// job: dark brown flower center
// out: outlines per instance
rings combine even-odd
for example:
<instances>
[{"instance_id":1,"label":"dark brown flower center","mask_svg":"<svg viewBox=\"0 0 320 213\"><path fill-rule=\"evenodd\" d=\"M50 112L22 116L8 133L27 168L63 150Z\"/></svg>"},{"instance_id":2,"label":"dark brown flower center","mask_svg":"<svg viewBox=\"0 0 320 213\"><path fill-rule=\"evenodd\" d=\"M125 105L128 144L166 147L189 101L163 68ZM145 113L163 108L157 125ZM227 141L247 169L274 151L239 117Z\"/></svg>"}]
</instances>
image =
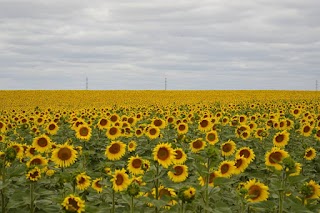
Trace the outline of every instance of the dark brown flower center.
<instances>
[{"instance_id":1,"label":"dark brown flower center","mask_svg":"<svg viewBox=\"0 0 320 213\"><path fill-rule=\"evenodd\" d=\"M116 143L114 143L110 146L109 151L111 154L115 154L119 153L120 149L121 149L120 144Z\"/></svg>"},{"instance_id":2,"label":"dark brown flower center","mask_svg":"<svg viewBox=\"0 0 320 213\"><path fill-rule=\"evenodd\" d=\"M85 183L86 179L83 177L82 176L78 182L78 184L82 184Z\"/></svg>"},{"instance_id":3,"label":"dark brown flower center","mask_svg":"<svg viewBox=\"0 0 320 213\"><path fill-rule=\"evenodd\" d=\"M308 133L311 129L309 126L305 126L303 129L304 134L305 133Z\"/></svg>"},{"instance_id":4,"label":"dark brown flower center","mask_svg":"<svg viewBox=\"0 0 320 213\"><path fill-rule=\"evenodd\" d=\"M182 166L176 166L174 167L175 173L173 173L177 176L181 175L182 174L184 170Z\"/></svg>"},{"instance_id":5,"label":"dark brown flower center","mask_svg":"<svg viewBox=\"0 0 320 213\"><path fill-rule=\"evenodd\" d=\"M178 128L179 128L180 131L184 131L186 128L187 127L183 124L180 124Z\"/></svg>"},{"instance_id":6,"label":"dark brown flower center","mask_svg":"<svg viewBox=\"0 0 320 213\"><path fill-rule=\"evenodd\" d=\"M208 120L203 120L200 122L200 126L203 128L207 127L209 124Z\"/></svg>"},{"instance_id":7,"label":"dark brown flower center","mask_svg":"<svg viewBox=\"0 0 320 213\"><path fill-rule=\"evenodd\" d=\"M176 156L175 154L175 159L178 160L182 158L183 156L182 151L180 150L175 150Z\"/></svg>"},{"instance_id":8,"label":"dark brown flower center","mask_svg":"<svg viewBox=\"0 0 320 213\"><path fill-rule=\"evenodd\" d=\"M101 119L99 123L101 126L106 126L108 122L107 119Z\"/></svg>"},{"instance_id":9,"label":"dark brown flower center","mask_svg":"<svg viewBox=\"0 0 320 213\"><path fill-rule=\"evenodd\" d=\"M30 161L30 165L41 165L42 164L42 160L38 158L36 158Z\"/></svg>"},{"instance_id":10,"label":"dark brown flower center","mask_svg":"<svg viewBox=\"0 0 320 213\"><path fill-rule=\"evenodd\" d=\"M109 134L112 135L116 135L118 133L118 129L115 127L111 127L109 130Z\"/></svg>"},{"instance_id":11,"label":"dark brown flower center","mask_svg":"<svg viewBox=\"0 0 320 213\"><path fill-rule=\"evenodd\" d=\"M136 168L137 169L141 167L142 163L141 159L137 158L133 160L132 163L132 167Z\"/></svg>"},{"instance_id":12,"label":"dark brown flower center","mask_svg":"<svg viewBox=\"0 0 320 213\"><path fill-rule=\"evenodd\" d=\"M158 127L162 125L162 120L158 119L157 119L155 120L154 120L153 124Z\"/></svg>"},{"instance_id":13,"label":"dark brown flower center","mask_svg":"<svg viewBox=\"0 0 320 213\"><path fill-rule=\"evenodd\" d=\"M149 131L150 135L156 135L157 131L155 128L150 128Z\"/></svg>"},{"instance_id":14,"label":"dark brown flower center","mask_svg":"<svg viewBox=\"0 0 320 213\"><path fill-rule=\"evenodd\" d=\"M231 151L232 149L232 145L229 143L227 143L223 145L222 150L227 153Z\"/></svg>"},{"instance_id":15,"label":"dark brown flower center","mask_svg":"<svg viewBox=\"0 0 320 213\"><path fill-rule=\"evenodd\" d=\"M236 159L235 165L237 168L241 167L241 166L243 163L243 159L239 158L240 159Z\"/></svg>"},{"instance_id":16,"label":"dark brown flower center","mask_svg":"<svg viewBox=\"0 0 320 213\"><path fill-rule=\"evenodd\" d=\"M261 194L261 188L259 186L255 185L254 185L250 187L248 191L248 195L249 194L251 199L254 200L258 198L259 198L259 197Z\"/></svg>"},{"instance_id":17,"label":"dark brown flower center","mask_svg":"<svg viewBox=\"0 0 320 213\"><path fill-rule=\"evenodd\" d=\"M86 137L84 136L88 136L89 132L89 129L86 127L81 127L79 131L80 135Z\"/></svg>"},{"instance_id":18,"label":"dark brown flower center","mask_svg":"<svg viewBox=\"0 0 320 213\"><path fill-rule=\"evenodd\" d=\"M221 174L224 174L228 172L230 168L229 164L224 164L222 165L220 171L221 169Z\"/></svg>"},{"instance_id":19,"label":"dark brown flower center","mask_svg":"<svg viewBox=\"0 0 320 213\"><path fill-rule=\"evenodd\" d=\"M249 158L250 156L250 151L246 149L242 149L244 150L241 150L239 154L241 155L239 156L244 156L245 158Z\"/></svg>"},{"instance_id":20,"label":"dark brown flower center","mask_svg":"<svg viewBox=\"0 0 320 213\"><path fill-rule=\"evenodd\" d=\"M168 159L170 154L168 149L166 147L162 147L158 150L157 155L158 159L163 160L164 160Z\"/></svg>"},{"instance_id":21,"label":"dark brown flower center","mask_svg":"<svg viewBox=\"0 0 320 213\"><path fill-rule=\"evenodd\" d=\"M78 202L74 199L73 198L69 198L68 201L69 205L73 206L72 207L72 210L75 211L76 211L81 207L78 206Z\"/></svg>"},{"instance_id":22,"label":"dark brown flower center","mask_svg":"<svg viewBox=\"0 0 320 213\"><path fill-rule=\"evenodd\" d=\"M275 164L273 163L277 163L281 161L283 156L282 156L281 152L274 152L270 154L269 159L270 163Z\"/></svg>"},{"instance_id":23,"label":"dark brown flower center","mask_svg":"<svg viewBox=\"0 0 320 213\"><path fill-rule=\"evenodd\" d=\"M71 158L72 154L71 150L69 148L65 147L61 148L60 148L58 152L58 158L63 161L69 160Z\"/></svg>"},{"instance_id":24,"label":"dark brown flower center","mask_svg":"<svg viewBox=\"0 0 320 213\"><path fill-rule=\"evenodd\" d=\"M207 136L208 141L214 141L216 139L216 135L213 133L209 133Z\"/></svg>"},{"instance_id":25,"label":"dark brown flower center","mask_svg":"<svg viewBox=\"0 0 320 213\"><path fill-rule=\"evenodd\" d=\"M119 173L116 177L116 182L115 180L116 185L118 185L119 186L120 184L121 186L124 181L124 177L120 174Z\"/></svg>"},{"instance_id":26,"label":"dark brown flower center","mask_svg":"<svg viewBox=\"0 0 320 213\"><path fill-rule=\"evenodd\" d=\"M280 134L276 136L275 141L278 143L280 143L284 141L284 135L282 134Z\"/></svg>"},{"instance_id":27,"label":"dark brown flower center","mask_svg":"<svg viewBox=\"0 0 320 213\"><path fill-rule=\"evenodd\" d=\"M193 148L198 149L202 148L203 144L204 143L200 140L197 140L192 143Z\"/></svg>"},{"instance_id":28,"label":"dark brown flower center","mask_svg":"<svg viewBox=\"0 0 320 213\"><path fill-rule=\"evenodd\" d=\"M48 142L46 138L42 137L40 138L39 138L37 142L38 146L42 147L46 147L48 144Z\"/></svg>"},{"instance_id":29,"label":"dark brown flower center","mask_svg":"<svg viewBox=\"0 0 320 213\"><path fill-rule=\"evenodd\" d=\"M57 127L56 126L55 124L50 124L48 128L50 129L48 130L53 130Z\"/></svg>"},{"instance_id":30,"label":"dark brown flower center","mask_svg":"<svg viewBox=\"0 0 320 213\"><path fill-rule=\"evenodd\" d=\"M314 151L310 150L306 153L306 157L311 157L313 153L313 152Z\"/></svg>"}]
</instances>

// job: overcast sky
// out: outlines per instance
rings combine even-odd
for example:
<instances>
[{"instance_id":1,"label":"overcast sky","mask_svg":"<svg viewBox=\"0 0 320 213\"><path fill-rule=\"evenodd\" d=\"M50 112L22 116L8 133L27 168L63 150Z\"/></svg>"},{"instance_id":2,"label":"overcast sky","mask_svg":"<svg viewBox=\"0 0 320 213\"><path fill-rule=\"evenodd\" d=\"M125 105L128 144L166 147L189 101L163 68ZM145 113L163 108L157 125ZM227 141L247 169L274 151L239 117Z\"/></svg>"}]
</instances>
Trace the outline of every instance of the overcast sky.
<instances>
[{"instance_id":1,"label":"overcast sky","mask_svg":"<svg viewBox=\"0 0 320 213\"><path fill-rule=\"evenodd\" d=\"M139 89L161 90L165 88L165 77L167 81L167 89L200 90L242 89L315 90L316 80L320 80L320 0L192 0L107 0L103 1L93 0L88 1L73 0L0 0L0 89L85 89L87 76L90 90Z\"/></svg>"}]
</instances>

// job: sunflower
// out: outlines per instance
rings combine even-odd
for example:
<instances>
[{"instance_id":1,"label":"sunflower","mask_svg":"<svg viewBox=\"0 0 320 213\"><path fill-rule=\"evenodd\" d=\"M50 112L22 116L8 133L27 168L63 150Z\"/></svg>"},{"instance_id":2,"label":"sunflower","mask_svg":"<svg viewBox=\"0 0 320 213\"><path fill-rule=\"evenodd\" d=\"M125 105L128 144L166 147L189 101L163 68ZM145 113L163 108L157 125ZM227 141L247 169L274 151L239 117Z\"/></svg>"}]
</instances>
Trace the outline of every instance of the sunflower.
<instances>
[{"instance_id":1,"label":"sunflower","mask_svg":"<svg viewBox=\"0 0 320 213\"><path fill-rule=\"evenodd\" d=\"M225 126L228 124L229 124L230 120L228 116L224 116L222 119L222 125Z\"/></svg>"},{"instance_id":2,"label":"sunflower","mask_svg":"<svg viewBox=\"0 0 320 213\"><path fill-rule=\"evenodd\" d=\"M92 181L91 187L96 191L99 193L101 193L103 188L103 185L101 185L100 181L102 181L102 178L96 178L96 179Z\"/></svg>"},{"instance_id":3,"label":"sunflower","mask_svg":"<svg viewBox=\"0 0 320 213\"><path fill-rule=\"evenodd\" d=\"M314 136L316 140L320 141L320 128L319 126L316 130L315 135Z\"/></svg>"},{"instance_id":4,"label":"sunflower","mask_svg":"<svg viewBox=\"0 0 320 213\"><path fill-rule=\"evenodd\" d=\"M209 118L204 118L200 120L198 124L198 129L201 131L205 132L209 130L210 130L213 125L210 120Z\"/></svg>"},{"instance_id":5,"label":"sunflower","mask_svg":"<svg viewBox=\"0 0 320 213\"><path fill-rule=\"evenodd\" d=\"M121 136L121 129L117 126L112 126L108 128L106 134L106 135L109 139L114 140L120 136Z\"/></svg>"},{"instance_id":6,"label":"sunflower","mask_svg":"<svg viewBox=\"0 0 320 213\"><path fill-rule=\"evenodd\" d=\"M53 122L51 122L47 125L46 129L47 131L50 135L54 135L57 134L57 133L59 129L59 125L58 127L57 123Z\"/></svg>"},{"instance_id":7,"label":"sunflower","mask_svg":"<svg viewBox=\"0 0 320 213\"><path fill-rule=\"evenodd\" d=\"M113 123L115 123L119 121L120 120L120 116L117 114L112 114L111 116L110 114L110 119L109 120Z\"/></svg>"},{"instance_id":8,"label":"sunflower","mask_svg":"<svg viewBox=\"0 0 320 213\"><path fill-rule=\"evenodd\" d=\"M314 180L310 180L309 182L304 184L304 190L302 192L305 196L306 199L319 199L320 197L320 185L315 182Z\"/></svg>"},{"instance_id":9,"label":"sunflower","mask_svg":"<svg viewBox=\"0 0 320 213\"><path fill-rule=\"evenodd\" d=\"M85 201L81 199L81 198L71 194L65 198L61 205L63 206L63 208L69 212L75 212L80 213L85 211Z\"/></svg>"},{"instance_id":10,"label":"sunflower","mask_svg":"<svg viewBox=\"0 0 320 213\"><path fill-rule=\"evenodd\" d=\"M52 153L51 159L57 166L62 167L66 167L70 166L76 162L78 152L74 149L72 145L69 145L66 143L62 145L60 145L53 150Z\"/></svg>"},{"instance_id":11,"label":"sunflower","mask_svg":"<svg viewBox=\"0 0 320 213\"><path fill-rule=\"evenodd\" d=\"M144 170L142 168L143 163L143 159L137 155L138 156L132 156L129 158L127 168L129 172L135 175L143 174L144 172Z\"/></svg>"},{"instance_id":12,"label":"sunflower","mask_svg":"<svg viewBox=\"0 0 320 213\"><path fill-rule=\"evenodd\" d=\"M195 153L199 152L199 151L204 149L206 146L206 142L202 140L204 139L201 138L199 138L195 140L190 143L190 148L193 153Z\"/></svg>"},{"instance_id":13,"label":"sunflower","mask_svg":"<svg viewBox=\"0 0 320 213\"><path fill-rule=\"evenodd\" d=\"M276 146L281 148L286 146L288 144L289 140L289 135L290 135L285 129L284 131L276 133L274 137L273 138L273 144Z\"/></svg>"},{"instance_id":14,"label":"sunflower","mask_svg":"<svg viewBox=\"0 0 320 213\"><path fill-rule=\"evenodd\" d=\"M235 135L238 137L245 136L247 135L243 135L243 132L248 132L246 133L250 135L250 126L242 124L242 125L237 127L235 130Z\"/></svg>"},{"instance_id":15,"label":"sunflower","mask_svg":"<svg viewBox=\"0 0 320 213\"><path fill-rule=\"evenodd\" d=\"M283 162L282 161L283 159L289 156L288 152L284 151L277 147L274 147L270 150L272 151L267 152L265 156L265 162L266 166L272 166L277 170L282 170L283 166L279 164Z\"/></svg>"},{"instance_id":16,"label":"sunflower","mask_svg":"<svg viewBox=\"0 0 320 213\"><path fill-rule=\"evenodd\" d=\"M257 128L254 133L254 137L259 139L261 140L267 136L268 134L267 130L264 128Z\"/></svg>"},{"instance_id":17,"label":"sunflower","mask_svg":"<svg viewBox=\"0 0 320 213\"><path fill-rule=\"evenodd\" d=\"M148 171L150 168L150 161L145 159L144 158L142 168L144 171Z\"/></svg>"},{"instance_id":18,"label":"sunflower","mask_svg":"<svg viewBox=\"0 0 320 213\"><path fill-rule=\"evenodd\" d=\"M24 149L22 145L21 144L12 142L13 143L10 143L8 147L7 146L7 150L9 148L13 148L15 151L15 157L19 159L23 158L24 154Z\"/></svg>"},{"instance_id":19,"label":"sunflower","mask_svg":"<svg viewBox=\"0 0 320 213\"><path fill-rule=\"evenodd\" d=\"M5 135L0 135L0 142L4 142L5 140Z\"/></svg>"},{"instance_id":20,"label":"sunflower","mask_svg":"<svg viewBox=\"0 0 320 213\"><path fill-rule=\"evenodd\" d=\"M129 142L128 147L127 147L129 152L132 152L136 150L137 144L134 140L133 140Z\"/></svg>"},{"instance_id":21,"label":"sunflower","mask_svg":"<svg viewBox=\"0 0 320 213\"><path fill-rule=\"evenodd\" d=\"M97 125L100 130L105 129L107 129L110 125L110 121L106 118L102 118L99 120Z\"/></svg>"},{"instance_id":22,"label":"sunflower","mask_svg":"<svg viewBox=\"0 0 320 213\"><path fill-rule=\"evenodd\" d=\"M0 121L0 132L3 133L6 131L6 123L2 121Z\"/></svg>"},{"instance_id":23,"label":"sunflower","mask_svg":"<svg viewBox=\"0 0 320 213\"><path fill-rule=\"evenodd\" d=\"M29 170L26 175L26 178L31 181L38 181L41 177L41 171L38 167L34 167L34 168Z\"/></svg>"},{"instance_id":24,"label":"sunflower","mask_svg":"<svg viewBox=\"0 0 320 213\"><path fill-rule=\"evenodd\" d=\"M168 176L172 181L177 183L178 182L182 182L186 180L188 176L188 167L185 165L174 165L173 167L173 171L168 171Z\"/></svg>"},{"instance_id":25,"label":"sunflower","mask_svg":"<svg viewBox=\"0 0 320 213\"><path fill-rule=\"evenodd\" d=\"M87 173L83 172L79 174L76 177L76 185L77 189L82 190L83 190L87 189L90 185L91 177L85 174Z\"/></svg>"},{"instance_id":26,"label":"sunflower","mask_svg":"<svg viewBox=\"0 0 320 213\"><path fill-rule=\"evenodd\" d=\"M302 124L301 130L300 132L302 133L300 134L306 137L310 136L312 132L312 128L313 129L309 124L305 124L303 126Z\"/></svg>"},{"instance_id":27,"label":"sunflower","mask_svg":"<svg viewBox=\"0 0 320 213\"><path fill-rule=\"evenodd\" d=\"M217 131L213 130L211 131L206 133L206 140L209 144L213 145L217 143L219 140Z\"/></svg>"},{"instance_id":28,"label":"sunflower","mask_svg":"<svg viewBox=\"0 0 320 213\"><path fill-rule=\"evenodd\" d=\"M247 193L245 197L249 202L259 202L267 200L269 195L269 190L268 186L267 186L262 183L261 183L255 179L251 179L244 184L244 189L248 190L247 191Z\"/></svg>"},{"instance_id":29,"label":"sunflower","mask_svg":"<svg viewBox=\"0 0 320 213\"><path fill-rule=\"evenodd\" d=\"M189 200L195 197L196 193L196 189L193 187L188 187L187 189L183 191L183 194L186 199L187 197L187 200Z\"/></svg>"},{"instance_id":30,"label":"sunflower","mask_svg":"<svg viewBox=\"0 0 320 213\"><path fill-rule=\"evenodd\" d=\"M166 124L165 120L163 120L159 118L154 118L152 121L152 125L156 127L161 129L165 128Z\"/></svg>"},{"instance_id":31,"label":"sunflower","mask_svg":"<svg viewBox=\"0 0 320 213\"><path fill-rule=\"evenodd\" d=\"M135 130L135 134L134 135L138 137L141 137L142 136L144 132L142 128L138 128Z\"/></svg>"},{"instance_id":32,"label":"sunflower","mask_svg":"<svg viewBox=\"0 0 320 213\"><path fill-rule=\"evenodd\" d=\"M108 159L113 161L121 159L124 155L126 151L126 144L120 141L112 141L110 145L106 147L105 155Z\"/></svg>"},{"instance_id":33,"label":"sunflower","mask_svg":"<svg viewBox=\"0 0 320 213\"><path fill-rule=\"evenodd\" d=\"M229 140L221 145L221 148L222 156L229 156L233 154L235 152L236 146L235 142L229 139Z\"/></svg>"},{"instance_id":34,"label":"sunflower","mask_svg":"<svg viewBox=\"0 0 320 213\"><path fill-rule=\"evenodd\" d=\"M225 177L227 178L231 176L234 172L234 171L236 168L233 161L225 161L221 162L219 166L218 171L221 177Z\"/></svg>"},{"instance_id":35,"label":"sunflower","mask_svg":"<svg viewBox=\"0 0 320 213\"><path fill-rule=\"evenodd\" d=\"M306 149L305 152L304 158L307 160L313 160L316 156L316 150L314 148L310 147Z\"/></svg>"},{"instance_id":36,"label":"sunflower","mask_svg":"<svg viewBox=\"0 0 320 213\"><path fill-rule=\"evenodd\" d=\"M44 134L39 136L35 138L34 139L32 144L33 148L34 146L36 150L37 151L41 153L45 152L49 150L50 150L51 146L51 139L46 135Z\"/></svg>"},{"instance_id":37,"label":"sunflower","mask_svg":"<svg viewBox=\"0 0 320 213\"><path fill-rule=\"evenodd\" d=\"M146 136L147 136L151 139L155 139L159 137L160 133L160 128L159 128L155 126L149 126L146 130L146 134L145 132Z\"/></svg>"},{"instance_id":38,"label":"sunflower","mask_svg":"<svg viewBox=\"0 0 320 213\"><path fill-rule=\"evenodd\" d=\"M214 171L210 173L208 182L209 186L213 187L214 185L214 180L216 177L220 177L221 176L219 172L218 171ZM206 184L206 177L200 176L198 179L200 185L203 186Z\"/></svg>"},{"instance_id":39,"label":"sunflower","mask_svg":"<svg viewBox=\"0 0 320 213\"><path fill-rule=\"evenodd\" d=\"M188 131L188 124L184 123L179 123L176 128L177 128L178 134L186 134Z\"/></svg>"},{"instance_id":40,"label":"sunflower","mask_svg":"<svg viewBox=\"0 0 320 213\"><path fill-rule=\"evenodd\" d=\"M88 124L83 124L79 126L76 130L76 137L79 139L87 141L90 140L92 134L92 130L89 126Z\"/></svg>"},{"instance_id":41,"label":"sunflower","mask_svg":"<svg viewBox=\"0 0 320 213\"><path fill-rule=\"evenodd\" d=\"M167 168L174 162L172 162L175 156L175 152L173 148L172 149L171 144L167 143L159 143L153 150L154 160L156 161L165 168Z\"/></svg>"},{"instance_id":42,"label":"sunflower","mask_svg":"<svg viewBox=\"0 0 320 213\"><path fill-rule=\"evenodd\" d=\"M289 176L296 176L300 175L301 169L301 164L296 162L294 167L292 173L289 174Z\"/></svg>"},{"instance_id":43,"label":"sunflower","mask_svg":"<svg viewBox=\"0 0 320 213\"><path fill-rule=\"evenodd\" d=\"M175 156L173 160L172 158L173 164L182 164L187 160L187 156L185 152L184 152L182 148L176 148L175 150L174 148L175 154Z\"/></svg>"},{"instance_id":44,"label":"sunflower","mask_svg":"<svg viewBox=\"0 0 320 213\"><path fill-rule=\"evenodd\" d=\"M37 156L33 156L26 164L27 167L34 166L32 165L41 166L46 166L48 164L48 160L42 156L40 155L35 155Z\"/></svg>"},{"instance_id":45,"label":"sunflower","mask_svg":"<svg viewBox=\"0 0 320 213\"><path fill-rule=\"evenodd\" d=\"M112 177L111 181L113 185L113 190L117 192L126 190L127 188L130 184L130 180L128 174L126 174L126 170L124 169L120 169L122 170L115 170L115 173L112 175L113 179Z\"/></svg>"},{"instance_id":46,"label":"sunflower","mask_svg":"<svg viewBox=\"0 0 320 213\"><path fill-rule=\"evenodd\" d=\"M164 187L163 185L160 185L158 189L158 199L163 199L161 198L166 197L170 199L170 200L165 207L167 209L176 204L178 202L174 199L178 196L177 195L173 188ZM156 190L154 187L151 192L155 199L157 197L156 194Z\"/></svg>"},{"instance_id":47,"label":"sunflower","mask_svg":"<svg viewBox=\"0 0 320 213\"><path fill-rule=\"evenodd\" d=\"M244 170L248 167L249 163L247 159L243 156L239 157L237 157L234 162L235 169L234 170L234 174L239 174L243 172L244 172Z\"/></svg>"},{"instance_id":48,"label":"sunflower","mask_svg":"<svg viewBox=\"0 0 320 213\"><path fill-rule=\"evenodd\" d=\"M255 158L255 155L252 149L248 147L243 147L239 149L238 149L235 155L238 158L242 156L244 156L250 164Z\"/></svg>"}]
</instances>

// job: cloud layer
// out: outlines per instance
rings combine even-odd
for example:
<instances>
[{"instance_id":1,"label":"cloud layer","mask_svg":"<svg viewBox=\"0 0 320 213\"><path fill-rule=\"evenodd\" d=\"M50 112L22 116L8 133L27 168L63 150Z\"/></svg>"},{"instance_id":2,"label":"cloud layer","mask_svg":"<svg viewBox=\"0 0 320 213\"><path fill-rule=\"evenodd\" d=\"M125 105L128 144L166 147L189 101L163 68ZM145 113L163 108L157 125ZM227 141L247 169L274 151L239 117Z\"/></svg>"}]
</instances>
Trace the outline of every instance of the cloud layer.
<instances>
[{"instance_id":1,"label":"cloud layer","mask_svg":"<svg viewBox=\"0 0 320 213\"><path fill-rule=\"evenodd\" d=\"M255 0L233 1L211 0L180 0L174 2L167 0L138 0L81 1L75 0L64 1L20 0L0 0L0 89L85 89L85 78L89 78L89 89L163 89L167 78L167 89L269 89L314 90L316 78L320 80L320 35L319 14L320 2L312 0L301 1L297 0Z\"/></svg>"}]
</instances>

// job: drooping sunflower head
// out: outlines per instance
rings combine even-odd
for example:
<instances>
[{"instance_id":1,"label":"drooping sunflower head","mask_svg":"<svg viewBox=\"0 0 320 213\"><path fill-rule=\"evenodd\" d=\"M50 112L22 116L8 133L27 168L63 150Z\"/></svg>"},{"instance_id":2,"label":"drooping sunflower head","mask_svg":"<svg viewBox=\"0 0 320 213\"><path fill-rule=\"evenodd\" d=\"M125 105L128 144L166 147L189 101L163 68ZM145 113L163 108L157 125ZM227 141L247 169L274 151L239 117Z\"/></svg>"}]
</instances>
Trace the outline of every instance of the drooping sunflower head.
<instances>
[{"instance_id":1,"label":"drooping sunflower head","mask_svg":"<svg viewBox=\"0 0 320 213\"><path fill-rule=\"evenodd\" d=\"M206 142L202 140L204 139L201 138L199 138L195 140L190 143L190 148L193 153L197 153L202 150L206 147Z\"/></svg>"},{"instance_id":2,"label":"drooping sunflower head","mask_svg":"<svg viewBox=\"0 0 320 213\"><path fill-rule=\"evenodd\" d=\"M80 213L85 211L85 201L81 199L81 198L71 194L65 198L61 205L62 205L64 209L70 212L75 212Z\"/></svg>"},{"instance_id":3,"label":"drooping sunflower head","mask_svg":"<svg viewBox=\"0 0 320 213\"><path fill-rule=\"evenodd\" d=\"M174 165L172 169L172 171L168 171L168 175L169 177L172 181L177 183L178 182L182 182L186 180L188 176L188 167L185 165Z\"/></svg>"},{"instance_id":4,"label":"drooping sunflower head","mask_svg":"<svg viewBox=\"0 0 320 213\"><path fill-rule=\"evenodd\" d=\"M216 177L220 177L221 176L219 171L212 171L209 176L209 181L208 179L209 186L213 187L214 185L214 180ZM201 176L198 178L199 184L200 186L204 186L206 182L206 177Z\"/></svg>"},{"instance_id":5,"label":"drooping sunflower head","mask_svg":"<svg viewBox=\"0 0 320 213\"><path fill-rule=\"evenodd\" d=\"M229 140L221 145L221 152L222 156L229 156L233 154L235 152L236 146L235 142L229 139Z\"/></svg>"},{"instance_id":6,"label":"drooping sunflower head","mask_svg":"<svg viewBox=\"0 0 320 213\"><path fill-rule=\"evenodd\" d=\"M282 164L282 160L289 156L288 152L284 151L277 147L274 147L270 150L272 151L268 151L265 156L265 162L266 166L271 166L275 168L277 170L282 170L283 166L280 164Z\"/></svg>"},{"instance_id":7,"label":"drooping sunflower head","mask_svg":"<svg viewBox=\"0 0 320 213\"><path fill-rule=\"evenodd\" d=\"M68 145L66 142L65 144L57 146L52 152L51 160L58 166L61 167L68 167L75 163L75 162L77 158L78 152L74 149L72 145Z\"/></svg>"},{"instance_id":8,"label":"drooping sunflower head","mask_svg":"<svg viewBox=\"0 0 320 213\"><path fill-rule=\"evenodd\" d=\"M112 177L111 181L113 185L113 190L117 192L126 190L127 188L130 184L131 183L129 178L128 174L127 174L125 169L120 169L122 170L115 170L115 171Z\"/></svg>"},{"instance_id":9,"label":"drooping sunflower head","mask_svg":"<svg viewBox=\"0 0 320 213\"><path fill-rule=\"evenodd\" d=\"M170 143L159 143L153 150L153 154L155 162L156 161L165 168L168 168L173 162L173 160L175 156L175 152L173 148L172 148Z\"/></svg>"},{"instance_id":10,"label":"drooping sunflower head","mask_svg":"<svg viewBox=\"0 0 320 213\"><path fill-rule=\"evenodd\" d=\"M51 146L51 139L46 135L44 134L39 136L35 138L34 139L32 144L33 148L34 146L36 150L37 151L41 153L43 153L49 150L50 150Z\"/></svg>"},{"instance_id":11,"label":"drooping sunflower head","mask_svg":"<svg viewBox=\"0 0 320 213\"><path fill-rule=\"evenodd\" d=\"M126 144L120 141L112 141L111 144L106 147L105 155L109 160L113 160L112 161L121 159L125 154L126 150Z\"/></svg>"},{"instance_id":12,"label":"drooping sunflower head","mask_svg":"<svg viewBox=\"0 0 320 213\"><path fill-rule=\"evenodd\" d=\"M173 161L173 164L182 164L187 160L187 156L185 152L184 152L182 148L178 148L174 149L175 152L175 156L172 161Z\"/></svg>"},{"instance_id":13,"label":"drooping sunflower head","mask_svg":"<svg viewBox=\"0 0 320 213\"><path fill-rule=\"evenodd\" d=\"M315 182L314 180L310 180L310 181L304 184L301 189L301 194L303 194L306 199L319 199L320 197L320 185Z\"/></svg>"},{"instance_id":14,"label":"drooping sunflower head","mask_svg":"<svg viewBox=\"0 0 320 213\"><path fill-rule=\"evenodd\" d=\"M12 157L12 160L14 160L14 158L18 158L21 159L24 155L24 149L22 145L18 143L14 142L12 142L8 145L7 150L13 149L11 150L14 151L14 155L11 155L15 157ZM9 157L5 157L8 159L11 157L7 154L5 155Z\"/></svg>"},{"instance_id":15,"label":"drooping sunflower head","mask_svg":"<svg viewBox=\"0 0 320 213\"><path fill-rule=\"evenodd\" d=\"M305 152L304 158L307 160L313 160L316 156L316 150L312 147L310 147L306 149Z\"/></svg>"},{"instance_id":16,"label":"drooping sunflower head","mask_svg":"<svg viewBox=\"0 0 320 213\"><path fill-rule=\"evenodd\" d=\"M269 195L269 190L268 186L267 186L262 183L261 183L255 179L251 179L244 184L244 187L247 191L247 193L245 197L249 202L258 202L267 200Z\"/></svg>"},{"instance_id":17,"label":"drooping sunflower head","mask_svg":"<svg viewBox=\"0 0 320 213\"><path fill-rule=\"evenodd\" d=\"M273 138L273 144L278 147L284 147L288 144L289 140L289 135L290 135L287 131L284 131L276 133L274 137Z\"/></svg>"}]
</instances>

